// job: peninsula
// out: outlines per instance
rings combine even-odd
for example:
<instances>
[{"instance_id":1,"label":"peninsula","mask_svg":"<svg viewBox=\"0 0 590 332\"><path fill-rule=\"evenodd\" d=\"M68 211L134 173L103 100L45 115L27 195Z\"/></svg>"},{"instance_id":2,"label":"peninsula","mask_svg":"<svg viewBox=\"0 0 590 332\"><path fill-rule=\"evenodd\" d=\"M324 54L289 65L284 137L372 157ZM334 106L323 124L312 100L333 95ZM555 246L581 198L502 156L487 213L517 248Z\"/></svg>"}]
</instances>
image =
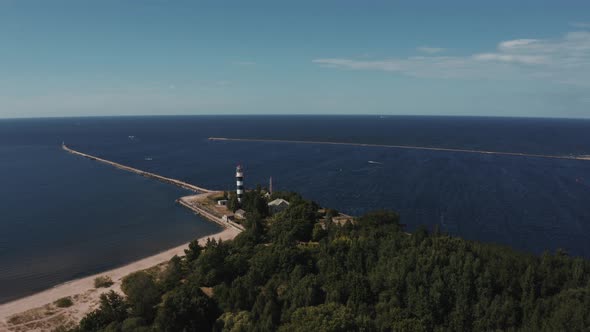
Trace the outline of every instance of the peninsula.
<instances>
[{"instance_id":1,"label":"peninsula","mask_svg":"<svg viewBox=\"0 0 590 332\"><path fill-rule=\"evenodd\" d=\"M590 262L581 258L570 257L563 251L539 256L517 252L505 247L470 241L418 227L410 235L404 231L398 214L387 211L372 212L343 223L334 222L333 213L294 193L273 193L273 211L264 204L266 193L257 190L244 192L243 201L248 212L244 231L233 241L208 243L204 246L192 245L186 256L171 262L162 274L138 273L123 279L123 297L114 293L104 296L98 309L83 318L72 332L93 331L414 331L585 331L589 325L590 289Z\"/></svg>"}]
</instances>

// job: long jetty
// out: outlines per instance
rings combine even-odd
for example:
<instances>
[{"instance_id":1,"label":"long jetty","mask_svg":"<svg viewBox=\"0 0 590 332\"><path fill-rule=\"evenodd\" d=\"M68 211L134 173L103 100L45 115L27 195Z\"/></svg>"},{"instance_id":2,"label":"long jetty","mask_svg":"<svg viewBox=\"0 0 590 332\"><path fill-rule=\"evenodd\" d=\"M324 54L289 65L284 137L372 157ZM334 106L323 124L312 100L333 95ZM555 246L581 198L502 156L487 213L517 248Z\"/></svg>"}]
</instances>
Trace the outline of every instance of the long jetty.
<instances>
[{"instance_id":1,"label":"long jetty","mask_svg":"<svg viewBox=\"0 0 590 332\"><path fill-rule=\"evenodd\" d=\"M123 170L134 173L139 175L157 180L165 183L174 185L178 187L196 192L207 193L212 193L217 191L204 188L175 179L148 172L124 165L88 154L80 152L70 148L64 144L62 144L62 149L70 153L103 163L117 168Z\"/></svg>"},{"instance_id":2,"label":"long jetty","mask_svg":"<svg viewBox=\"0 0 590 332\"><path fill-rule=\"evenodd\" d=\"M62 149L70 153L115 167L119 169L157 180L165 183L170 184L199 193L199 195L187 196L182 197L176 200L177 203L190 210L194 213L200 215L206 219L216 223L225 228L234 228L240 232L244 230L243 226L231 221L225 221L221 218L198 204L193 204L190 199L202 195L206 195L219 192L219 191L212 190L193 185L176 179L166 177L134 168L101 158L71 149L64 144L62 144Z\"/></svg>"},{"instance_id":3,"label":"long jetty","mask_svg":"<svg viewBox=\"0 0 590 332\"><path fill-rule=\"evenodd\" d=\"M569 155L554 155L534 154L515 152L489 151L481 150L429 147L420 146L400 145L375 144L365 143L355 143L327 141L286 140L276 139L241 138L210 137L209 140L214 141L258 142L290 143L307 144L340 145L351 146L374 147L403 149L435 151L469 153L476 154L499 155L529 157L544 158L557 159L580 160L590 161L590 155L583 155L579 156Z\"/></svg>"}]
</instances>

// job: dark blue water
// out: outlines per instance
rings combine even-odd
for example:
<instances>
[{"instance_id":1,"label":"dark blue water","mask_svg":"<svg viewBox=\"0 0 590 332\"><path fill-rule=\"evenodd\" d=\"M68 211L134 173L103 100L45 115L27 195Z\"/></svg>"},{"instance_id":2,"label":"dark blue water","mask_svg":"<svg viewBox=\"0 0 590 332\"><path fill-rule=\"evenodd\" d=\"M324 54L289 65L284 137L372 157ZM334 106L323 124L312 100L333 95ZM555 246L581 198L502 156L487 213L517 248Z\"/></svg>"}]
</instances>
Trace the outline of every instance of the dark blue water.
<instances>
[{"instance_id":1,"label":"dark blue water","mask_svg":"<svg viewBox=\"0 0 590 332\"><path fill-rule=\"evenodd\" d=\"M199 218L174 203L177 198L189 192L122 171L66 153L56 143L56 137L42 135L42 129L53 125L45 122L33 122L19 123L0 121L0 303L8 300L39 291L69 280L109 269L167 249L198 237L220 231L216 225ZM21 130L13 131L17 127L22 125Z\"/></svg>"},{"instance_id":2,"label":"dark blue water","mask_svg":"<svg viewBox=\"0 0 590 332\"><path fill-rule=\"evenodd\" d=\"M438 226L447 232L470 239L509 245L517 249L536 253L563 248L573 255L590 257L590 161L568 160L370 147L260 142L230 142L208 141L209 136L329 141L409 145L561 155L590 155L590 120L494 118L342 116L338 117L282 116L78 118L0 121L0 290L0 300L48 287L62 281L118 265L183 242L192 237L215 231L215 226L202 221L173 204L184 191L65 153L58 148L62 140L74 148L128 165L213 189L233 189L235 164L242 163L246 172L246 185L265 184L272 175L274 189L297 191L321 204L355 215L376 209L397 209L410 231L419 225Z\"/></svg>"}]
</instances>

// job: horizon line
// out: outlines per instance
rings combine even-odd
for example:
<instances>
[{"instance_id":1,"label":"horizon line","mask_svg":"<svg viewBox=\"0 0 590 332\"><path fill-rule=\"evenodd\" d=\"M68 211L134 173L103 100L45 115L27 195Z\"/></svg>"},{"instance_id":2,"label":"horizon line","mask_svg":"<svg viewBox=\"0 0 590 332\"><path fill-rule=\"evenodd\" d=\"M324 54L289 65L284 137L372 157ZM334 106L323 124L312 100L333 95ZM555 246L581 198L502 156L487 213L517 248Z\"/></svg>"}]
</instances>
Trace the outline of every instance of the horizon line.
<instances>
[{"instance_id":1,"label":"horizon line","mask_svg":"<svg viewBox=\"0 0 590 332\"><path fill-rule=\"evenodd\" d=\"M582 117L537 116L513 115L465 115L443 114L382 114L378 113L366 114L332 113L319 113L315 114L305 113L271 113L267 114L257 113L249 113L241 114L237 113L217 114L208 113L204 114L149 114L127 115L123 114L105 115L95 115L41 116L19 117L0 117L0 121L7 120L61 119L97 118L135 118L180 117L211 117L215 116L222 117L229 117L250 116L254 117L261 116L272 116L276 117L285 116L306 116L315 117L313 116L334 117L445 117L450 118L454 117L459 118L500 118L523 119L545 119L578 120L590 120L590 116Z\"/></svg>"}]
</instances>

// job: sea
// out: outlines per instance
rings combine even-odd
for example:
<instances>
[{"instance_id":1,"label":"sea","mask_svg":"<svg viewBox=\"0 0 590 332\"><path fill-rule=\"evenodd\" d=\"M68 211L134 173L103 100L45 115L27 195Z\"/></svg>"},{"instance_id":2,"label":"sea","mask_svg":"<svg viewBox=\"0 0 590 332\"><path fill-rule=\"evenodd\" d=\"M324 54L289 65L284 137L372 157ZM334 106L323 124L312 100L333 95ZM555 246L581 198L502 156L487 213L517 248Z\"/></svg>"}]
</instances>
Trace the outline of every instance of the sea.
<instances>
[{"instance_id":1,"label":"sea","mask_svg":"<svg viewBox=\"0 0 590 332\"><path fill-rule=\"evenodd\" d=\"M320 204L354 216L381 209L397 211L409 232L421 226L469 239L511 247L519 251L535 254L562 249L571 255L590 258L590 161L371 146L242 141L211 141L208 137L319 141L479 150L565 156L590 155L590 120L528 118L383 116L205 116L103 117L0 120L0 303L34 293L67 281L114 268L219 230L218 226L195 215L175 203L177 198L191 192L67 153L61 149L62 141L74 149L144 170L212 189L233 190L235 185L235 168L239 163L244 168L246 188L267 187L271 176L274 190L296 191Z\"/></svg>"}]
</instances>

